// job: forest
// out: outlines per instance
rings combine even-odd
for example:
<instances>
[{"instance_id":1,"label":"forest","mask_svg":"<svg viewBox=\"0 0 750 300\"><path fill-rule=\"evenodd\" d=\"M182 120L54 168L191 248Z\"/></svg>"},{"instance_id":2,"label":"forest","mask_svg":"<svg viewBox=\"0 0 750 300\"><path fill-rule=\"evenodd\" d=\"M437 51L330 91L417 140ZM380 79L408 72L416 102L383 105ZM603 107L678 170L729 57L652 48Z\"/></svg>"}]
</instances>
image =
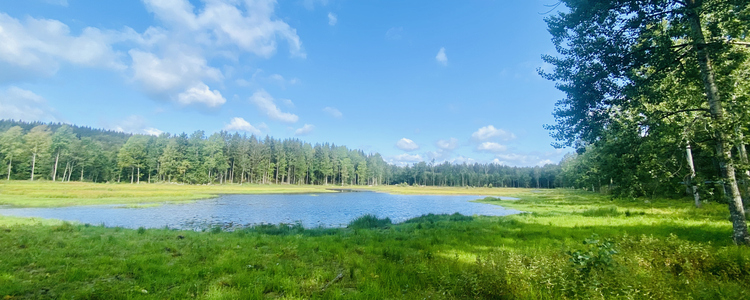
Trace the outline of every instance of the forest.
<instances>
[{"instance_id":1,"label":"forest","mask_svg":"<svg viewBox=\"0 0 750 300\"><path fill-rule=\"evenodd\" d=\"M329 143L315 145L296 139L279 140L268 136L263 138L236 133L220 132L208 136L202 131L177 135L163 134L159 136L135 135L64 124L27 123L2 119L0 123L0 154L6 167L6 179L68 181L149 183L162 182L197 184L251 183L270 184L391 185L396 184L442 186L554 188L563 185L558 166L551 164L541 167L512 167L494 164L462 164L423 162L402 166L387 164L379 153L369 153Z\"/></svg>"}]
</instances>

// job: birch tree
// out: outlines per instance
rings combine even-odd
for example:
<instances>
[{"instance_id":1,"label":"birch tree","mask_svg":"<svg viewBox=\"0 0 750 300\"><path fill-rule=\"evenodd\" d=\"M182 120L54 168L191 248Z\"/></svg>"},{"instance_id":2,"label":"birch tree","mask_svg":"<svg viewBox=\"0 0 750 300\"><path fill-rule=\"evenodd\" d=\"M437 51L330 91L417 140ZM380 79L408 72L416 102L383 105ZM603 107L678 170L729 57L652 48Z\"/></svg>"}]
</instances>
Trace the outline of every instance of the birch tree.
<instances>
[{"instance_id":1,"label":"birch tree","mask_svg":"<svg viewBox=\"0 0 750 300\"><path fill-rule=\"evenodd\" d=\"M735 243L745 245L750 244L742 201L737 182L732 154L733 133L731 116L738 115L733 106L727 104L732 85L717 76L717 67L731 68L731 64L722 64L732 54L735 61L745 61L746 57L735 55L733 48L739 44L749 30L750 1L744 0L618 0L605 1L584 0L563 0L559 2L569 8L546 19L559 57L543 56L544 60L554 66L554 71L542 74L547 78L557 82L557 86L567 97L558 101L555 113L557 124L548 127L559 141L558 146L570 146L578 141L595 142L621 112L638 106L651 95L652 86L671 74L700 83L704 103L698 107L685 107L672 113L703 111L708 112L700 116L711 131L716 160L724 186L734 231L733 238Z\"/></svg>"}]
</instances>

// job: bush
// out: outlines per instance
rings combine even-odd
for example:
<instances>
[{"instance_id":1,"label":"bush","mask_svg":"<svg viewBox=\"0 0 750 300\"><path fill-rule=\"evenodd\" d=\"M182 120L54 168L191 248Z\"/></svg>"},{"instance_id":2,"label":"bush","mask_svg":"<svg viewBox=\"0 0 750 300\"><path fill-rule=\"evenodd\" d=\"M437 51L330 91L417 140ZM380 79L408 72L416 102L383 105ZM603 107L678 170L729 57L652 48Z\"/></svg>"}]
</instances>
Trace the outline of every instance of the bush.
<instances>
[{"instance_id":1,"label":"bush","mask_svg":"<svg viewBox=\"0 0 750 300\"><path fill-rule=\"evenodd\" d=\"M381 219L377 218L375 215L367 214L353 220L348 224L347 228L358 229L384 228L392 225L392 221L388 217Z\"/></svg>"}]
</instances>

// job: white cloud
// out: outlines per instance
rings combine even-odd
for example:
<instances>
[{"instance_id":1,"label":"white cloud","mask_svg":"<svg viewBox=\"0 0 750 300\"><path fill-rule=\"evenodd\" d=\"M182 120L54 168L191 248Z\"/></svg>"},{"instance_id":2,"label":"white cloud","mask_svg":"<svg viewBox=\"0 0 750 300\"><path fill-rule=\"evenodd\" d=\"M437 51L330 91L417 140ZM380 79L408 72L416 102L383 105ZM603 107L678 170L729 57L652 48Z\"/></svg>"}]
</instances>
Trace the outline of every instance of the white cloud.
<instances>
[{"instance_id":1,"label":"white cloud","mask_svg":"<svg viewBox=\"0 0 750 300\"><path fill-rule=\"evenodd\" d=\"M197 41L204 44L236 46L242 50L267 58L274 54L277 48L277 38L285 39L293 56L305 57L296 29L292 28L285 22L275 17L274 12L276 1L272 0L246 1L218 0L206 1L204 6L196 15L194 6L187 0L144 0L147 9L151 12L167 26L173 30L192 37Z\"/></svg>"},{"instance_id":2,"label":"white cloud","mask_svg":"<svg viewBox=\"0 0 750 300\"><path fill-rule=\"evenodd\" d=\"M0 13L0 69L0 80L8 81L29 78L54 75L60 67L61 62L79 66L119 70L123 70L127 67L121 60L121 54L112 49L111 44L121 40L121 36L113 32L104 32L96 28L90 27L83 28L81 34L77 36L72 35L68 26L57 20L39 19L28 17L22 22L4 13Z\"/></svg>"},{"instance_id":3,"label":"white cloud","mask_svg":"<svg viewBox=\"0 0 750 300\"><path fill-rule=\"evenodd\" d=\"M162 132L164 131L155 128L149 127L150 128L146 128L143 130L145 134L154 136L158 136L165 132Z\"/></svg>"},{"instance_id":4,"label":"white cloud","mask_svg":"<svg viewBox=\"0 0 750 300\"><path fill-rule=\"evenodd\" d=\"M477 150L482 151L497 153L498 152L502 152L507 150L507 146L503 145L493 142L482 142L477 148Z\"/></svg>"},{"instance_id":5,"label":"white cloud","mask_svg":"<svg viewBox=\"0 0 750 300\"><path fill-rule=\"evenodd\" d=\"M220 81L223 77L222 73L217 69L209 66L206 60L201 56L180 51L175 51L166 56L162 59L151 53L138 50L132 50L129 52L133 62L133 79L137 81L149 92L155 94L166 94L181 91L197 85L205 79Z\"/></svg>"},{"instance_id":6,"label":"white cloud","mask_svg":"<svg viewBox=\"0 0 750 300\"><path fill-rule=\"evenodd\" d=\"M337 22L337 16L334 14L330 12L328 14L328 24L331 26L335 26Z\"/></svg>"},{"instance_id":7,"label":"white cloud","mask_svg":"<svg viewBox=\"0 0 750 300\"><path fill-rule=\"evenodd\" d=\"M276 105L272 96L262 89L257 91L251 96L250 101L256 105L260 111L264 113L272 119L288 123L294 123L298 121L298 116L290 113L286 113L281 111Z\"/></svg>"},{"instance_id":8,"label":"white cloud","mask_svg":"<svg viewBox=\"0 0 750 300\"><path fill-rule=\"evenodd\" d=\"M110 129L115 131L136 134L156 135L157 136L164 132L160 130L149 126L148 125L149 122L142 116L138 115L132 115L120 121L113 125L104 124L103 126Z\"/></svg>"},{"instance_id":9,"label":"white cloud","mask_svg":"<svg viewBox=\"0 0 750 300\"><path fill-rule=\"evenodd\" d=\"M278 74L272 74L268 76L264 76L264 71L261 69L256 69L252 75L250 79L240 78L235 80L236 84L243 87L261 87L265 84L275 84L285 89L289 85L296 85L301 81L297 78L286 79L283 75Z\"/></svg>"},{"instance_id":10,"label":"white cloud","mask_svg":"<svg viewBox=\"0 0 750 300\"><path fill-rule=\"evenodd\" d=\"M295 136L301 136L306 135L310 133L314 130L315 126L310 124L305 124L304 126L294 131Z\"/></svg>"},{"instance_id":11,"label":"white cloud","mask_svg":"<svg viewBox=\"0 0 750 300\"><path fill-rule=\"evenodd\" d=\"M30 91L15 87L10 87L0 92L0 119L10 119L28 121L42 121L46 122L51 121L58 121L55 110L48 106L47 101L42 97Z\"/></svg>"},{"instance_id":12,"label":"white cloud","mask_svg":"<svg viewBox=\"0 0 750 300\"><path fill-rule=\"evenodd\" d=\"M388 158L388 162L391 164L402 166L409 165L407 164L423 161L423 159L420 155L416 154L412 155L412 154L405 153L403 154L398 155Z\"/></svg>"},{"instance_id":13,"label":"white cloud","mask_svg":"<svg viewBox=\"0 0 750 300\"><path fill-rule=\"evenodd\" d=\"M437 62L445 66L447 66L448 62L448 60L447 56L445 52L445 48L443 47L441 47L435 58Z\"/></svg>"},{"instance_id":14,"label":"white cloud","mask_svg":"<svg viewBox=\"0 0 750 300\"><path fill-rule=\"evenodd\" d=\"M513 166L541 166L553 163L552 160L540 158L539 156L531 154L522 154L512 153L510 154L497 154L495 159L492 162L497 164Z\"/></svg>"},{"instance_id":15,"label":"white cloud","mask_svg":"<svg viewBox=\"0 0 750 300\"><path fill-rule=\"evenodd\" d=\"M398 40L402 38L403 32L403 28L401 27L392 27L385 33L386 39L394 40Z\"/></svg>"},{"instance_id":16,"label":"white cloud","mask_svg":"<svg viewBox=\"0 0 750 300\"><path fill-rule=\"evenodd\" d=\"M178 95L177 98L178 103L185 105L189 105L198 103L203 104L208 107L216 107L220 106L226 102L226 99L222 96L220 92L215 90L210 90L208 86L202 83L197 85Z\"/></svg>"},{"instance_id":17,"label":"white cloud","mask_svg":"<svg viewBox=\"0 0 750 300\"><path fill-rule=\"evenodd\" d=\"M295 106L295 105L292 100L288 99L280 99L280 100L286 107L290 108L294 108Z\"/></svg>"},{"instance_id":18,"label":"white cloud","mask_svg":"<svg viewBox=\"0 0 750 300\"><path fill-rule=\"evenodd\" d=\"M476 162L476 160L475 159L462 156L459 156L455 158L450 160L449 161L453 164L464 164L462 163L472 164Z\"/></svg>"},{"instance_id":19,"label":"white cloud","mask_svg":"<svg viewBox=\"0 0 750 300\"><path fill-rule=\"evenodd\" d=\"M439 162L444 161L450 157L452 153L448 150L443 149L439 149L435 151L430 151L426 153L426 156L431 160L435 160Z\"/></svg>"},{"instance_id":20,"label":"white cloud","mask_svg":"<svg viewBox=\"0 0 750 300\"><path fill-rule=\"evenodd\" d=\"M442 139L437 141L436 144L440 149L445 150L451 151L456 149L459 145L458 144L458 139L454 138L450 138L449 140L442 140Z\"/></svg>"},{"instance_id":21,"label":"white cloud","mask_svg":"<svg viewBox=\"0 0 750 300\"><path fill-rule=\"evenodd\" d=\"M335 118L337 118L339 119L343 117L343 115L338 109L331 107L326 107L322 110L326 113Z\"/></svg>"},{"instance_id":22,"label":"white cloud","mask_svg":"<svg viewBox=\"0 0 750 300\"><path fill-rule=\"evenodd\" d=\"M537 163L537 166L543 166L549 164L554 164L554 162L553 161L549 159L544 159L546 160L542 160Z\"/></svg>"},{"instance_id":23,"label":"white cloud","mask_svg":"<svg viewBox=\"0 0 750 300\"><path fill-rule=\"evenodd\" d=\"M477 131L472 134L472 139L479 141L484 141L492 139L511 140L517 138L514 134L506 131L502 129L497 129L492 125L481 128Z\"/></svg>"},{"instance_id":24,"label":"white cloud","mask_svg":"<svg viewBox=\"0 0 750 300\"><path fill-rule=\"evenodd\" d=\"M257 135L261 134L261 130L260 130L252 125L243 118L236 117L231 120L230 124L227 124L224 128L225 131L243 131L251 133ZM264 126L266 124L261 124Z\"/></svg>"},{"instance_id":25,"label":"white cloud","mask_svg":"<svg viewBox=\"0 0 750 300\"><path fill-rule=\"evenodd\" d=\"M419 149L419 145L418 145L413 141L409 139L405 138L403 138L396 143L396 147L402 150L407 151L413 151Z\"/></svg>"},{"instance_id":26,"label":"white cloud","mask_svg":"<svg viewBox=\"0 0 750 300\"><path fill-rule=\"evenodd\" d=\"M395 160L405 162L419 162L423 160L421 156L417 154L411 155L413 154L403 153L405 154L401 154L394 157Z\"/></svg>"}]
</instances>

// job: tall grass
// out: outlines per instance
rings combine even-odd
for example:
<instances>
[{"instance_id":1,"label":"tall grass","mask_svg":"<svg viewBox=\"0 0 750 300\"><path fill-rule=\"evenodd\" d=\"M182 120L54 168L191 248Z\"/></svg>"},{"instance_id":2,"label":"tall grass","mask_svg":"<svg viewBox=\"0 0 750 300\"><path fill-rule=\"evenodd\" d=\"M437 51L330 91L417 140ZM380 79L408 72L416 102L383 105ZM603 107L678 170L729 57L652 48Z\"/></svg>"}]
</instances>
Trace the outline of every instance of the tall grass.
<instances>
[{"instance_id":1,"label":"tall grass","mask_svg":"<svg viewBox=\"0 0 750 300\"><path fill-rule=\"evenodd\" d=\"M516 196L522 199L502 204L530 213L505 217L446 215L425 215L396 225L374 216L362 217L349 228L326 229L320 228L306 229L296 224L260 225L231 232L220 230L200 232L159 229L132 230L81 225L46 220L0 217L0 298L25 299L99 298L104 299L142 298L147 299L499 299L750 299L750 249L731 245L731 226L725 206L707 202L702 210L693 208L689 200L653 200L649 203L631 200L611 200L595 194L563 190L528 193L522 190L507 196Z\"/></svg>"}]
</instances>

